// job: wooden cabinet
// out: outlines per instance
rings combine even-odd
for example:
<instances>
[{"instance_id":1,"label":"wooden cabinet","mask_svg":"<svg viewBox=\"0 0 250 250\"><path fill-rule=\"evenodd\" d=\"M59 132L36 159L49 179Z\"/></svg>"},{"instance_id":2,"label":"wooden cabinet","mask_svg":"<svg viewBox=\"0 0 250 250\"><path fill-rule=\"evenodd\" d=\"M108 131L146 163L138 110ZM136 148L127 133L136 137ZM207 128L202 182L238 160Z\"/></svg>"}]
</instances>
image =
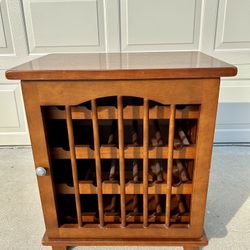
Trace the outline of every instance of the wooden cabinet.
<instances>
[{"instance_id":1,"label":"wooden cabinet","mask_svg":"<svg viewBox=\"0 0 250 250\"><path fill-rule=\"evenodd\" d=\"M203 229L209 173L220 80L220 76L234 76L238 70L234 67L198 52L171 53L95 54L62 54L46 56L8 71L6 74L9 79L21 79L25 105L28 121L46 228L43 243L57 249L64 249L68 246L85 245L180 245L187 249L195 249L208 243Z\"/></svg>"}]
</instances>

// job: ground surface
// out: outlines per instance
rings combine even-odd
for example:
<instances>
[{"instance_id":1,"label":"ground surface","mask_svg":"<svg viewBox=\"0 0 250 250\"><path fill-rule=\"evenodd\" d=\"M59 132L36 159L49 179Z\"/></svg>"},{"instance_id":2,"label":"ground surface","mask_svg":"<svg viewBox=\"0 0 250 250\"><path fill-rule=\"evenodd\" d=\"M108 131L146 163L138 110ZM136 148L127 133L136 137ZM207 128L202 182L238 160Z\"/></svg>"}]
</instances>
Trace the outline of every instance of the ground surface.
<instances>
[{"instance_id":1,"label":"ground surface","mask_svg":"<svg viewBox=\"0 0 250 250\"><path fill-rule=\"evenodd\" d=\"M209 239L209 246L204 250L245 250L250 249L250 147L217 147L214 148L209 191L208 197L205 228ZM40 243L44 230L42 214L34 170L33 164L33 160L30 148L18 148L16 149L0 149L0 250L50 250L50 247L43 247ZM159 249L158 247L78 247L73 250L113 250L144 250L148 249L153 250ZM160 248L172 250L182 248L173 248Z\"/></svg>"}]
</instances>

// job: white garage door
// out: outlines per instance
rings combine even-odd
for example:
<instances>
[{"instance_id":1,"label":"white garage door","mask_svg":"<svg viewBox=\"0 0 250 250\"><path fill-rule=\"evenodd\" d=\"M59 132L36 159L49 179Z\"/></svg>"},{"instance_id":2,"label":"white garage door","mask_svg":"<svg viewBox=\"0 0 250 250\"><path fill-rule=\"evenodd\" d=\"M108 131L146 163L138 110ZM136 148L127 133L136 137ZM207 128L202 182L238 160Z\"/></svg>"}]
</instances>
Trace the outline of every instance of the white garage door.
<instances>
[{"instance_id":1,"label":"white garage door","mask_svg":"<svg viewBox=\"0 0 250 250\"><path fill-rule=\"evenodd\" d=\"M216 135L216 142L250 142L250 0L244 0L158 0L25 0L21 1L17 0L0 0L0 122L0 145L22 145L30 143L28 135L19 81L7 81L3 73L8 68L42 55L55 52L113 52L201 50L206 53L236 65L240 71L237 77L222 80Z\"/></svg>"}]
</instances>

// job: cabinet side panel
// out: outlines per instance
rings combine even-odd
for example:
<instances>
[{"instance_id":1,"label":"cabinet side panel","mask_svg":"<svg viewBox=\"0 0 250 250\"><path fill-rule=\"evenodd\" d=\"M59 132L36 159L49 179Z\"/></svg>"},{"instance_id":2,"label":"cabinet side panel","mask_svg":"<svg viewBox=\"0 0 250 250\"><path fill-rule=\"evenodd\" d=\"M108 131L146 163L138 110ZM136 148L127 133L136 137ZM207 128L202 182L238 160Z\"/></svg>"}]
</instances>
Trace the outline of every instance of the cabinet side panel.
<instances>
[{"instance_id":1,"label":"cabinet side panel","mask_svg":"<svg viewBox=\"0 0 250 250\"><path fill-rule=\"evenodd\" d=\"M214 135L218 100L219 89L220 79L210 80L210 85L204 85L202 101L200 108L200 117L198 123L197 143L196 148L196 153L195 166L193 180L193 192L191 204L191 226L195 228L196 234L194 237L201 237L203 233L204 220L206 204L207 194L211 160Z\"/></svg>"}]
</instances>

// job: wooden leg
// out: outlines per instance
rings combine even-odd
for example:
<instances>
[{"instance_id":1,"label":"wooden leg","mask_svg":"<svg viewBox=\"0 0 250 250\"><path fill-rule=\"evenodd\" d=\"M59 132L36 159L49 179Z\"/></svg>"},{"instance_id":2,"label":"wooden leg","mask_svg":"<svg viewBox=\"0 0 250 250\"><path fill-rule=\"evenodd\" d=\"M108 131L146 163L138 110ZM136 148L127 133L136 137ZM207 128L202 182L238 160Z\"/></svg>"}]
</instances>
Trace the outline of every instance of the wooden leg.
<instances>
[{"instance_id":1,"label":"wooden leg","mask_svg":"<svg viewBox=\"0 0 250 250\"><path fill-rule=\"evenodd\" d=\"M195 247L187 246L185 247L184 245L183 250L199 250L199 247Z\"/></svg>"},{"instance_id":2,"label":"wooden leg","mask_svg":"<svg viewBox=\"0 0 250 250\"><path fill-rule=\"evenodd\" d=\"M52 250L67 250L67 246L52 246Z\"/></svg>"}]
</instances>

